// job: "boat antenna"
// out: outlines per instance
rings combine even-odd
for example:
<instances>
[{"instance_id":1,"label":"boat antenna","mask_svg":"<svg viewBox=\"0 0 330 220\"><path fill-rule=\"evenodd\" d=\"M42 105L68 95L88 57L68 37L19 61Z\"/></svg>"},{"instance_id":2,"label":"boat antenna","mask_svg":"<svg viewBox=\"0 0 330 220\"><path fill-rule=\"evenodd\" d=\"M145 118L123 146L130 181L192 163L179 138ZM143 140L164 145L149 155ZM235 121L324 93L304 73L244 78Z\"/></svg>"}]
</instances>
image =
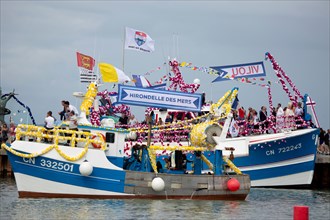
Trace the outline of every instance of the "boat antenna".
<instances>
[{"instance_id":1,"label":"boat antenna","mask_svg":"<svg viewBox=\"0 0 330 220\"><path fill-rule=\"evenodd\" d=\"M125 62L125 40L126 30L124 26L123 42L123 51L122 66L122 71L125 72L124 66L125 64L124 60Z\"/></svg>"}]
</instances>

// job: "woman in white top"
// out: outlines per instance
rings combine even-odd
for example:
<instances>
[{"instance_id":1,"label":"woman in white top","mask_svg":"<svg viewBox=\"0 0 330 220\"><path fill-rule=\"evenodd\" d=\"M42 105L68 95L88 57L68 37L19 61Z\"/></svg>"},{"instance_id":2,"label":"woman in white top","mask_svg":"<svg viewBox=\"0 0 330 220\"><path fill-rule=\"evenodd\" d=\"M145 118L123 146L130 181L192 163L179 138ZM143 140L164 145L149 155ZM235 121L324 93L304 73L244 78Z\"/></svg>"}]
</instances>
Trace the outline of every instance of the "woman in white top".
<instances>
[{"instance_id":1,"label":"woman in white top","mask_svg":"<svg viewBox=\"0 0 330 220\"><path fill-rule=\"evenodd\" d=\"M281 130L284 126L284 112L282 108L280 102L277 107L276 118L276 128L277 132L280 132Z\"/></svg>"},{"instance_id":2,"label":"woman in white top","mask_svg":"<svg viewBox=\"0 0 330 220\"><path fill-rule=\"evenodd\" d=\"M285 112L285 127L291 129L293 128L295 123L294 121L294 117L295 113L294 115L293 105L291 101L290 103L289 101L288 106Z\"/></svg>"}]
</instances>

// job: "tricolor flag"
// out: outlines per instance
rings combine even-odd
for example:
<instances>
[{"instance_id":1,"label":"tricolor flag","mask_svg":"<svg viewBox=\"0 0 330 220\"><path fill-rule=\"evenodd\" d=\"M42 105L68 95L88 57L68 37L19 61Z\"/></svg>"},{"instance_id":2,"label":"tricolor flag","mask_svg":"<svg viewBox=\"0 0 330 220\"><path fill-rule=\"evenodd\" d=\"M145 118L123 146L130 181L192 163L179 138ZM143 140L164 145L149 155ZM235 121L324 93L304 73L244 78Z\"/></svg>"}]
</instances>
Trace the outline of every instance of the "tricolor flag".
<instances>
[{"instance_id":1,"label":"tricolor flag","mask_svg":"<svg viewBox=\"0 0 330 220\"><path fill-rule=\"evenodd\" d=\"M90 56L85 55L78 52L77 53L77 63L79 70L80 74L80 78L81 82L84 82L89 83L94 82L97 78L96 74L94 73L93 69L95 65L95 60Z\"/></svg>"},{"instance_id":2,"label":"tricolor flag","mask_svg":"<svg viewBox=\"0 0 330 220\"><path fill-rule=\"evenodd\" d=\"M125 49L127 49L136 50L144 52L152 52L155 50L154 47L154 42L149 35L142 31L141 31L126 27L125 42Z\"/></svg>"},{"instance_id":3,"label":"tricolor flag","mask_svg":"<svg viewBox=\"0 0 330 220\"><path fill-rule=\"evenodd\" d=\"M98 66L99 64L100 74L101 72L103 82L115 82L122 83L127 81L131 81L129 77L121 70L117 68L110 64L104 63L99 63Z\"/></svg>"},{"instance_id":4,"label":"tricolor flag","mask_svg":"<svg viewBox=\"0 0 330 220\"><path fill-rule=\"evenodd\" d=\"M134 82L136 87L148 87L152 86L150 82L143 76L139 75L132 75L133 79L133 83Z\"/></svg>"}]
</instances>

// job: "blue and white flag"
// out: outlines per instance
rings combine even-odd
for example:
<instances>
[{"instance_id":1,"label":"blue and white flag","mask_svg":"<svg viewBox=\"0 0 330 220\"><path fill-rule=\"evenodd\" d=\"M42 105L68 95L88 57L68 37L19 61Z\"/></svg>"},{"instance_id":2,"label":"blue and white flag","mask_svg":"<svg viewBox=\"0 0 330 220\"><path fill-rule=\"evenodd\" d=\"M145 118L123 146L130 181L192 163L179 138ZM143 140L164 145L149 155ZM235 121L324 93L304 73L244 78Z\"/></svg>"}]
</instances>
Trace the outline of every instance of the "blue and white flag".
<instances>
[{"instance_id":1,"label":"blue and white flag","mask_svg":"<svg viewBox=\"0 0 330 220\"><path fill-rule=\"evenodd\" d=\"M155 50L154 45L155 42L153 41L149 35L142 31L141 31L126 27L125 42L125 49L136 50L144 52L152 52Z\"/></svg>"}]
</instances>

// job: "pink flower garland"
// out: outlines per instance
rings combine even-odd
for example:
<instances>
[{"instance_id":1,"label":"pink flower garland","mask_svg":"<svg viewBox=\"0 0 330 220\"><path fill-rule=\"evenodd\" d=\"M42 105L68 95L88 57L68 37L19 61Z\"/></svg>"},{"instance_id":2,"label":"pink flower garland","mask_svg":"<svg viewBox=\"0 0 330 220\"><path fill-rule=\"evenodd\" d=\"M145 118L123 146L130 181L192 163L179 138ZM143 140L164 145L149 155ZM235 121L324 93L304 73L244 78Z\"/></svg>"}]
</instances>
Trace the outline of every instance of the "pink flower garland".
<instances>
[{"instance_id":1,"label":"pink flower garland","mask_svg":"<svg viewBox=\"0 0 330 220\"><path fill-rule=\"evenodd\" d=\"M281 83L284 90L285 90L289 97L290 101L292 101L295 107L297 105L298 97L302 99L303 97L299 91L291 80L288 76L282 69L278 64L274 58L271 54L267 52L266 55L266 59L269 58L273 66L273 68L278 78ZM283 76L287 81L295 93L295 97L293 98L286 85L281 75L282 74Z\"/></svg>"},{"instance_id":2,"label":"pink flower garland","mask_svg":"<svg viewBox=\"0 0 330 220\"><path fill-rule=\"evenodd\" d=\"M175 74L174 77L170 77L171 85L170 84L169 89L177 90L177 87L179 87L181 92L188 92L188 89L191 89L191 93L193 93L197 91L200 86L200 84L187 84L185 83L181 74L178 67L179 65L179 64L175 59L174 61L170 61L169 64L172 68L172 72Z\"/></svg>"},{"instance_id":3,"label":"pink flower garland","mask_svg":"<svg viewBox=\"0 0 330 220\"><path fill-rule=\"evenodd\" d=\"M91 109L91 113L90 120L93 126L94 125L101 126L100 120L100 116L102 115L105 115L108 111L108 109L112 109L112 111L114 114L119 113L123 113L129 116L131 115L130 107L122 104L117 106L113 106L110 99L110 95L113 95L118 93L116 92L109 92L106 90L97 93L97 95L102 97L107 102L105 106L100 106L98 111L95 110L93 106Z\"/></svg>"},{"instance_id":4,"label":"pink flower garland","mask_svg":"<svg viewBox=\"0 0 330 220\"><path fill-rule=\"evenodd\" d=\"M268 92L268 98L270 111L274 110L273 109L272 97L270 85L269 84L267 88Z\"/></svg>"}]
</instances>

